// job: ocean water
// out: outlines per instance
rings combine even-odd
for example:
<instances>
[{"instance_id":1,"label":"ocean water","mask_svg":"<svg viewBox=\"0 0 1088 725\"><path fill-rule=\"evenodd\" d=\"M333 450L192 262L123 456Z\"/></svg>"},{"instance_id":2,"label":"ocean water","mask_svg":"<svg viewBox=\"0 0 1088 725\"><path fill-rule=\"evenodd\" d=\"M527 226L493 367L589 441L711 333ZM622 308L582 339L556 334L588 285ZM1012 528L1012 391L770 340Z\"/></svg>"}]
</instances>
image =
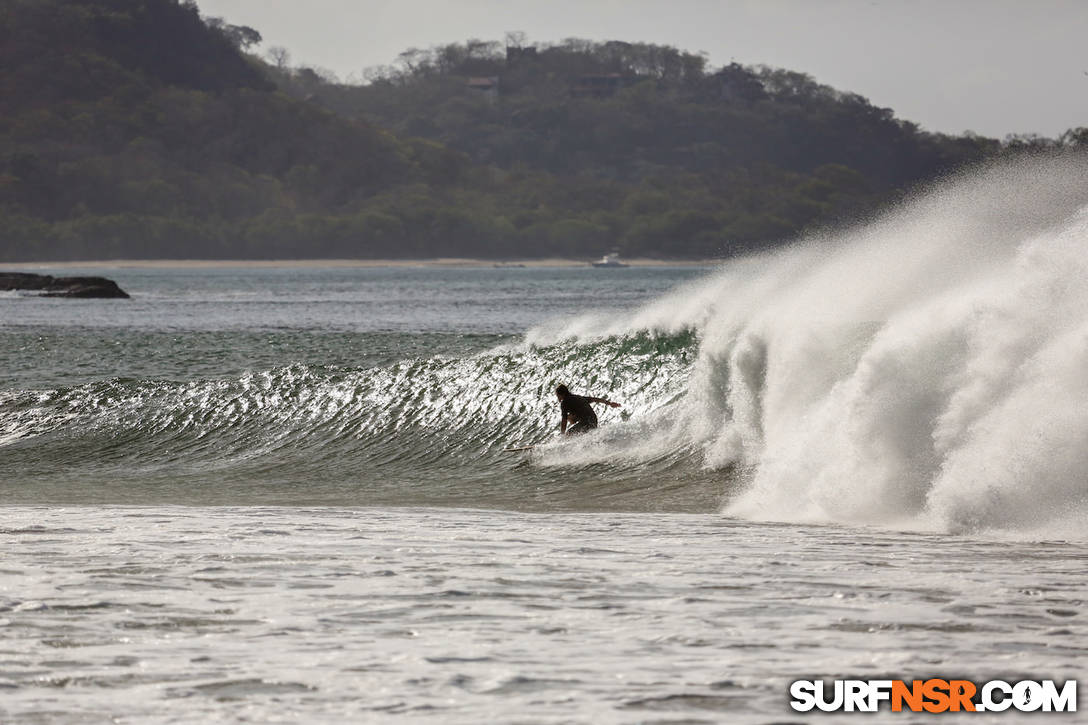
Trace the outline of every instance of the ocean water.
<instances>
[{"instance_id":1,"label":"ocean water","mask_svg":"<svg viewBox=\"0 0 1088 725\"><path fill-rule=\"evenodd\" d=\"M815 718L789 709L788 682L814 678L1077 679L1088 649L1088 162L1063 156L981 169L951 178L865 225L817 234L774 253L708 267L572 268L329 268L107 269L133 300L87 301L0 295L0 722L806 722ZM624 403L600 410L602 429L572 441L556 436L558 383ZM962 715L971 722L1012 722L1017 714ZM925 717L885 712L868 721L921 722ZM1076 722L1077 714L1034 716Z\"/></svg>"}]
</instances>

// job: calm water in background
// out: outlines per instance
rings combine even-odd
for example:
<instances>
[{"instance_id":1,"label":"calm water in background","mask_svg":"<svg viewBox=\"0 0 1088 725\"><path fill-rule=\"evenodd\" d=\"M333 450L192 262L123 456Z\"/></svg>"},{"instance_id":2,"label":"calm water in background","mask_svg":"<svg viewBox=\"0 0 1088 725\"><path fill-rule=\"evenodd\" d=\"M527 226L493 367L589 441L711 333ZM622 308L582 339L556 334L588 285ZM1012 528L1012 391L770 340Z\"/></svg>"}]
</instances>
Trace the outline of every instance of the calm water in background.
<instances>
[{"instance_id":1,"label":"calm water in background","mask_svg":"<svg viewBox=\"0 0 1088 725\"><path fill-rule=\"evenodd\" d=\"M694 267L646 267L610 270L587 268L480 268L458 269L414 267L363 268L61 269L42 268L38 272L60 275L107 274L134 297L129 301L41 299L9 293L0 297L0 330L10 342L0 353L0 382L5 388L23 385L79 384L96 377L162 377L179 379L231 374L297 363L370 367L413 357L479 351L546 321L561 320L592 311L619 311L632 308L708 270Z\"/></svg>"},{"instance_id":2,"label":"calm water in background","mask_svg":"<svg viewBox=\"0 0 1088 725\"><path fill-rule=\"evenodd\" d=\"M683 328L570 338L563 330L602 329L708 273L695 268L567 269L309 269L105 270L135 297L129 301L51 300L0 296L0 530L5 549L0 584L0 720L20 722L309 722L399 719L437 722L801 722L787 707L787 682L815 676L1075 678L1086 654L1084 543L745 521L718 513L746 484L740 471L708 465L695 444L657 431L660 420L683 431L683 398L699 368L700 335ZM560 380L625 402L593 439L561 444L552 437L558 414L550 389ZM532 455L502 453L511 442L546 442ZM678 307L696 298L681 291L672 297ZM907 721L889 713L867 720ZM997 714L970 721L1009 721Z\"/></svg>"}]
</instances>

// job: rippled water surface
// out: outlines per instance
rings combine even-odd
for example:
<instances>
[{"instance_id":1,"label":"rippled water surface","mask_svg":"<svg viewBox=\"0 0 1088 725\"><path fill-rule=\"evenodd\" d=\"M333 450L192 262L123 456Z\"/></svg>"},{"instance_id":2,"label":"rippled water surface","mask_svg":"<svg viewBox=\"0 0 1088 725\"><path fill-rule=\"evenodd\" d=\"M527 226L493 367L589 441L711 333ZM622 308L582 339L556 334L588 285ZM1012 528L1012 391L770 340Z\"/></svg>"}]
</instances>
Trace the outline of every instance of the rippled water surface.
<instances>
[{"instance_id":1,"label":"rippled water surface","mask_svg":"<svg viewBox=\"0 0 1088 725\"><path fill-rule=\"evenodd\" d=\"M755 524L708 515L522 514L451 509L113 508L48 509L2 508L4 560L0 608L0 712L5 722L379 722L388 719L441 723L518 722L675 722L779 723L803 721L787 708L787 683L794 678L951 675L982 681L996 677L1078 677L1088 652L1084 546L1011 542L842 528ZM969 722L1015 722L1016 714L973 716ZM910 717L886 712L865 721L911 722Z\"/></svg>"}]
</instances>

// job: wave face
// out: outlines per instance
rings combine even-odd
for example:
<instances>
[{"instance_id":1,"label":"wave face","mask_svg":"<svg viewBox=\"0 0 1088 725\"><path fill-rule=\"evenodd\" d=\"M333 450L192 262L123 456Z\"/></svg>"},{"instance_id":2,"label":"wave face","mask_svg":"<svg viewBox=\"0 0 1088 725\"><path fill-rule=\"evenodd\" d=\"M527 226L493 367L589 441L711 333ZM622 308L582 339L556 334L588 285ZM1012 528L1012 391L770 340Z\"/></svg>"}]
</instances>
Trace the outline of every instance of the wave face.
<instances>
[{"instance_id":1,"label":"wave face","mask_svg":"<svg viewBox=\"0 0 1088 725\"><path fill-rule=\"evenodd\" d=\"M818 236L778 253L731 262L709 280L684 288L626 318L582 319L562 330L538 330L530 338L541 341L573 335L583 340L647 330L695 330L700 344L687 389L672 411L628 452L652 458L681 443L697 448L705 467L730 472L728 514L763 519L867 523L961 531L1025 529L1082 537L1088 517L1088 219L1088 164L1083 156L1030 160L981 170L948 180L873 223L844 233Z\"/></svg>"},{"instance_id":2,"label":"wave face","mask_svg":"<svg viewBox=\"0 0 1088 725\"><path fill-rule=\"evenodd\" d=\"M419 357L367 369L296 364L226 379L201 379L183 382L121 377L71 387L0 392L0 460L3 470L22 474L4 492L9 501L239 503L449 504L530 509L707 509L719 495L715 477L693 465L684 451L668 451L656 461L594 468L592 462L571 475L557 473L554 467L526 465L526 457L502 451L513 443L554 440L559 410L552 391L557 381L578 380L630 402L622 418L648 418L684 394L698 342L690 331L669 335L637 333L576 345L502 345L474 355ZM682 470L681 482L671 493L652 490L658 478ZM601 435L587 449L606 448L609 438ZM562 456L542 454L543 459L561 463ZM610 412L601 419L620 421L622 416Z\"/></svg>"}]
</instances>

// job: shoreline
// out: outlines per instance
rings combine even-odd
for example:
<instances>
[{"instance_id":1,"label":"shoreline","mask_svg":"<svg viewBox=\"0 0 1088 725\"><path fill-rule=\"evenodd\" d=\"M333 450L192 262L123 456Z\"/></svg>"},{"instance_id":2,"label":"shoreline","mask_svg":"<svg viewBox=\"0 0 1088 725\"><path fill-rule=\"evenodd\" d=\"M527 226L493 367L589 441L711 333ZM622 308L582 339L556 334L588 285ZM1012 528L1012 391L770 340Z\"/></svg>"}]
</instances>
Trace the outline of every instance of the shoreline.
<instances>
[{"instance_id":1,"label":"shoreline","mask_svg":"<svg viewBox=\"0 0 1088 725\"><path fill-rule=\"evenodd\" d=\"M426 258L422 259L290 259L268 260L236 260L162 259L141 260L137 259L0 263L0 269L24 270L41 269L206 269L229 268L373 268L384 267L469 268L515 268L519 266L530 268L560 267L565 268L589 267L593 260L585 260L558 258L529 259ZM668 260L644 258L632 258L622 262L631 267L708 267L722 264L723 259L691 260Z\"/></svg>"}]
</instances>

